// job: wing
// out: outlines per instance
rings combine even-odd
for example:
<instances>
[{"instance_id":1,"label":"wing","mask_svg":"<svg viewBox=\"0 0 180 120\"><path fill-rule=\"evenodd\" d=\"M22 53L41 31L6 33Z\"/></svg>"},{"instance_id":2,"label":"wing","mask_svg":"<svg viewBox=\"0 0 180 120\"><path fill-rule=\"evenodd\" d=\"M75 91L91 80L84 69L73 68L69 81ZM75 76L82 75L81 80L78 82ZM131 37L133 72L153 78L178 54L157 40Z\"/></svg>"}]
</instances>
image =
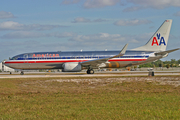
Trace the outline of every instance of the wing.
<instances>
[{"instance_id":1,"label":"wing","mask_svg":"<svg viewBox=\"0 0 180 120\"><path fill-rule=\"evenodd\" d=\"M81 66L82 65L87 67L88 66L94 67L98 67L103 63L109 62L108 61L109 59L116 58L124 55L126 51L128 44L126 44L123 48L119 54L112 57L105 58L92 60L83 62L81 62Z\"/></svg>"},{"instance_id":2,"label":"wing","mask_svg":"<svg viewBox=\"0 0 180 120\"><path fill-rule=\"evenodd\" d=\"M180 50L180 48L176 48L178 49L174 49L165 51L155 53L155 55L164 55L168 53L173 52L177 50Z\"/></svg>"}]
</instances>

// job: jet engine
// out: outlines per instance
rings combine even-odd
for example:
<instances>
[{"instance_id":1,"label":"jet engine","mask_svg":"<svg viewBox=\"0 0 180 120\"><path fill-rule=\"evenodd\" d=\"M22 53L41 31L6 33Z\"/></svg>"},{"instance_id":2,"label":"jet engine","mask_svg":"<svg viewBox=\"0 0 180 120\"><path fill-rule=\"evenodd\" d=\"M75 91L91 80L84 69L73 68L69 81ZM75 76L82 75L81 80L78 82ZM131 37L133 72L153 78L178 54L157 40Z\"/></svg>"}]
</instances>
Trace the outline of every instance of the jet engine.
<instances>
[{"instance_id":1,"label":"jet engine","mask_svg":"<svg viewBox=\"0 0 180 120\"><path fill-rule=\"evenodd\" d=\"M62 71L65 72L79 72L83 69L82 68L81 64L77 62L75 64L74 62L72 63L68 62L70 63L65 63L62 65L63 69Z\"/></svg>"}]
</instances>

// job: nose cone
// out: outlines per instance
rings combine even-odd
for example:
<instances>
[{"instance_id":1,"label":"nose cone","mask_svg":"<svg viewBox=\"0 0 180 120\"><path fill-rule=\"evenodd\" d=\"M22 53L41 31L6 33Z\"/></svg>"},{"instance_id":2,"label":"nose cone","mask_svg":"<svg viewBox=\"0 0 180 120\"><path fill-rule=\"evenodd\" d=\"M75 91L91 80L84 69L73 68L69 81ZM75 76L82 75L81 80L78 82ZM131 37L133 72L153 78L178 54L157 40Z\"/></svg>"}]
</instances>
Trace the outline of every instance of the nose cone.
<instances>
[{"instance_id":1,"label":"nose cone","mask_svg":"<svg viewBox=\"0 0 180 120\"><path fill-rule=\"evenodd\" d=\"M12 60L7 60L9 61L5 61L4 64L5 66L15 69L20 69L22 66L19 64L18 63L20 62Z\"/></svg>"},{"instance_id":2,"label":"nose cone","mask_svg":"<svg viewBox=\"0 0 180 120\"><path fill-rule=\"evenodd\" d=\"M10 65L10 61L3 61L3 64L8 67L12 67Z\"/></svg>"},{"instance_id":3,"label":"nose cone","mask_svg":"<svg viewBox=\"0 0 180 120\"><path fill-rule=\"evenodd\" d=\"M9 61L3 61L2 63L7 66L9 65L8 62Z\"/></svg>"}]
</instances>

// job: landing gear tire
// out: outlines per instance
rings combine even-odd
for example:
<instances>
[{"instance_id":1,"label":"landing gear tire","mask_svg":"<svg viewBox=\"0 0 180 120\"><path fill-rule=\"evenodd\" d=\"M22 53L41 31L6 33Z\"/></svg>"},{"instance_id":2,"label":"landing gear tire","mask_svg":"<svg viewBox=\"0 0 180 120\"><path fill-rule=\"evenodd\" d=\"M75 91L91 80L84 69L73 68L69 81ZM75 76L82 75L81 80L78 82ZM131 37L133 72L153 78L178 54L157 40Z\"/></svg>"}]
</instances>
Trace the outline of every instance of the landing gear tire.
<instances>
[{"instance_id":1,"label":"landing gear tire","mask_svg":"<svg viewBox=\"0 0 180 120\"><path fill-rule=\"evenodd\" d=\"M90 70L90 74L94 74L94 70Z\"/></svg>"},{"instance_id":2,"label":"landing gear tire","mask_svg":"<svg viewBox=\"0 0 180 120\"><path fill-rule=\"evenodd\" d=\"M88 74L94 74L94 70L92 69L89 70L88 68L87 73Z\"/></svg>"},{"instance_id":3,"label":"landing gear tire","mask_svg":"<svg viewBox=\"0 0 180 120\"><path fill-rule=\"evenodd\" d=\"M25 72L21 71L20 75L24 75L24 73Z\"/></svg>"}]
</instances>

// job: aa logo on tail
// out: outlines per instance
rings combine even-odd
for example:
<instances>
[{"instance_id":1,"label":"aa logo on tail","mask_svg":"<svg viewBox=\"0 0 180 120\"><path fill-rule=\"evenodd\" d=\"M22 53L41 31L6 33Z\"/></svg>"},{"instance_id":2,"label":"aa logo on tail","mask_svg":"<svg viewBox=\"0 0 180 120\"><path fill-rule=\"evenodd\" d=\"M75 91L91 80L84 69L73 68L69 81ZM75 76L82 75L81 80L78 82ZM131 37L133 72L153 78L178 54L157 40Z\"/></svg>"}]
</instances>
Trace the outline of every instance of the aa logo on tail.
<instances>
[{"instance_id":1,"label":"aa logo on tail","mask_svg":"<svg viewBox=\"0 0 180 120\"><path fill-rule=\"evenodd\" d=\"M157 33L157 37L153 37L152 43L151 46L154 46L154 45L160 46L162 44L166 45L165 40L164 40L164 37L161 37L160 33L159 34ZM159 41L159 44L158 41ZM160 40L160 41L159 40Z\"/></svg>"}]
</instances>

